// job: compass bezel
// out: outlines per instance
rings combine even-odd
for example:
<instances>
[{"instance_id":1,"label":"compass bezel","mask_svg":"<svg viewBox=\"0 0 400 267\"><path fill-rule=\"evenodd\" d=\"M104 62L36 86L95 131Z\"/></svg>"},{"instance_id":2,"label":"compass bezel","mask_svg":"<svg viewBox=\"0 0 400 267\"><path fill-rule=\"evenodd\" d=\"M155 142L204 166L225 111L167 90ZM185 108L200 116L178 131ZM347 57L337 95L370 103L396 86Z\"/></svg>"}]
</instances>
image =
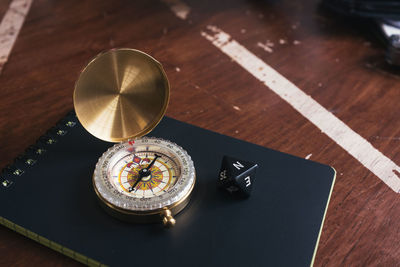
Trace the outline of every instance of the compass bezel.
<instances>
[{"instance_id":1,"label":"compass bezel","mask_svg":"<svg viewBox=\"0 0 400 267\"><path fill-rule=\"evenodd\" d=\"M116 212L135 215L149 215L153 213L159 213L160 210L167 208L172 208L186 201L183 201L188 198L193 189L195 182L195 170L193 161L187 152L180 146L170 141L161 138L149 137L142 137L134 140L133 145L127 141L117 144L107 150L99 159L94 172L93 179L93 183L96 193L101 201ZM135 148L146 146L153 148L163 148L163 152L167 151L178 160L177 164L181 169L180 175L177 179L177 182L162 195L148 198L144 198L130 197L118 191L110 180L108 170L112 167L113 157L121 158L125 154L134 153Z\"/></svg>"}]
</instances>

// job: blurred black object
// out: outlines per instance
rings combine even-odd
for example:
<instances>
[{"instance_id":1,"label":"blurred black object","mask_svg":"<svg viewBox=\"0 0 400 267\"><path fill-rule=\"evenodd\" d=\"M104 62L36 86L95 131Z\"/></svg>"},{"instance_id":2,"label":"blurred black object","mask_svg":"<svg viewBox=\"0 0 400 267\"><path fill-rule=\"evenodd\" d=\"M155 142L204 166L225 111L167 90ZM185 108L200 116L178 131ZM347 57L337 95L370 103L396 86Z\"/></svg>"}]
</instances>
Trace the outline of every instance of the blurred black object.
<instances>
[{"instance_id":1,"label":"blurred black object","mask_svg":"<svg viewBox=\"0 0 400 267\"><path fill-rule=\"evenodd\" d=\"M364 18L369 18L374 20L378 27L380 36L384 39L386 46L386 61L390 64L400 66L400 1L370 0L323 0L322 3L328 8L343 15Z\"/></svg>"},{"instance_id":2,"label":"blurred black object","mask_svg":"<svg viewBox=\"0 0 400 267\"><path fill-rule=\"evenodd\" d=\"M386 45L386 54L385 58L388 63L392 65L395 65L400 66L400 21L387 20L383 19L381 20L377 20L378 25L382 35L383 35Z\"/></svg>"},{"instance_id":3,"label":"blurred black object","mask_svg":"<svg viewBox=\"0 0 400 267\"><path fill-rule=\"evenodd\" d=\"M361 17L374 18L379 18L395 20L400 20L400 1L370 0L324 0L323 3L331 9L344 15L357 16Z\"/></svg>"}]
</instances>

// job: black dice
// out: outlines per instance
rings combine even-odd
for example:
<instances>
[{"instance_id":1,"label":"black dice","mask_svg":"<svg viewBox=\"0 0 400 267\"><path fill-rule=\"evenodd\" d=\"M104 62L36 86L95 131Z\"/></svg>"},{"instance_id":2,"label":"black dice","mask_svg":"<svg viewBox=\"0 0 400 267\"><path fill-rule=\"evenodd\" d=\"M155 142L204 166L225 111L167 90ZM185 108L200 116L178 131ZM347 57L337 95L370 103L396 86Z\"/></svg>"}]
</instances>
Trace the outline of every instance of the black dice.
<instances>
[{"instance_id":1,"label":"black dice","mask_svg":"<svg viewBox=\"0 0 400 267\"><path fill-rule=\"evenodd\" d=\"M234 158L228 156L224 156L222 161L222 165L219 174L218 183L218 187L225 190L233 195L241 197L249 197L255 180L255 176L258 166L257 164Z\"/></svg>"}]
</instances>

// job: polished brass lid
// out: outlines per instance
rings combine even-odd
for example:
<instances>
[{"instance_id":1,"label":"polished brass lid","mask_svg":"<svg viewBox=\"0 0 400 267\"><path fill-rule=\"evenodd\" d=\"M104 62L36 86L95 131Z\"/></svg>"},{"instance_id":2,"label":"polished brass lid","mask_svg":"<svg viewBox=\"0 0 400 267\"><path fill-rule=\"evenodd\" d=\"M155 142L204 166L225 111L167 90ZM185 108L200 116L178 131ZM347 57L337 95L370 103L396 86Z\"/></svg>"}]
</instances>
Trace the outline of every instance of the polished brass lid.
<instances>
[{"instance_id":1,"label":"polished brass lid","mask_svg":"<svg viewBox=\"0 0 400 267\"><path fill-rule=\"evenodd\" d=\"M85 67L75 85L74 98L74 105L77 117L86 130L99 139L112 142L117 142L145 135L153 129L160 121L165 113L169 99L169 83L166 75L160 63L152 57L141 51L132 49L112 49L97 56Z\"/></svg>"}]
</instances>

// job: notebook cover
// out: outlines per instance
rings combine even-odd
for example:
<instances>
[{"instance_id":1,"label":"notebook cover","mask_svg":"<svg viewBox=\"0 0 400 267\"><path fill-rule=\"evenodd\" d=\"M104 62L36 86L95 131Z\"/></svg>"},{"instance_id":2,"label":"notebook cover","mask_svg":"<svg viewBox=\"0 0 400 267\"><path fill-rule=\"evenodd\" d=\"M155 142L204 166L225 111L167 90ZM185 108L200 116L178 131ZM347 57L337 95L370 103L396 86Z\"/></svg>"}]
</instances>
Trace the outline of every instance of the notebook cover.
<instances>
[{"instance_id":1,"label":"notebook cover","mask_svg":"<svg viewBox=\"0 0 400 267\"><path fill-rule=\"evenodd\" d=\"M91 177L97 160L112 144L96 139L84 130L75 116L70 114L45 136L23 157L17 160L14 167L2 173L0 181L8 180L13 183L8 187L0 186L0 223L13 229L41 243L89 265L136 266L309 266L313 260L327 206L335 178L335 171L331 167L242 141L203 129L166 117L161 122L149 135L170 140L185 148L191 156L195 164L197 179L192 198L188 206L176 217L177 223L173 229L164 229L161 224L131 224L120 221L106 214L100 206L93 190ZM234 199L217 189L216 184L223 154L259 164L251 197L245 200ZM36 159L36 163L29 167L25 162L28 157ZM34 153L39 146L46 151L40 156ZM15 175L15 168L24 171L21 175Z\"/></svg>"}]
</instances>

